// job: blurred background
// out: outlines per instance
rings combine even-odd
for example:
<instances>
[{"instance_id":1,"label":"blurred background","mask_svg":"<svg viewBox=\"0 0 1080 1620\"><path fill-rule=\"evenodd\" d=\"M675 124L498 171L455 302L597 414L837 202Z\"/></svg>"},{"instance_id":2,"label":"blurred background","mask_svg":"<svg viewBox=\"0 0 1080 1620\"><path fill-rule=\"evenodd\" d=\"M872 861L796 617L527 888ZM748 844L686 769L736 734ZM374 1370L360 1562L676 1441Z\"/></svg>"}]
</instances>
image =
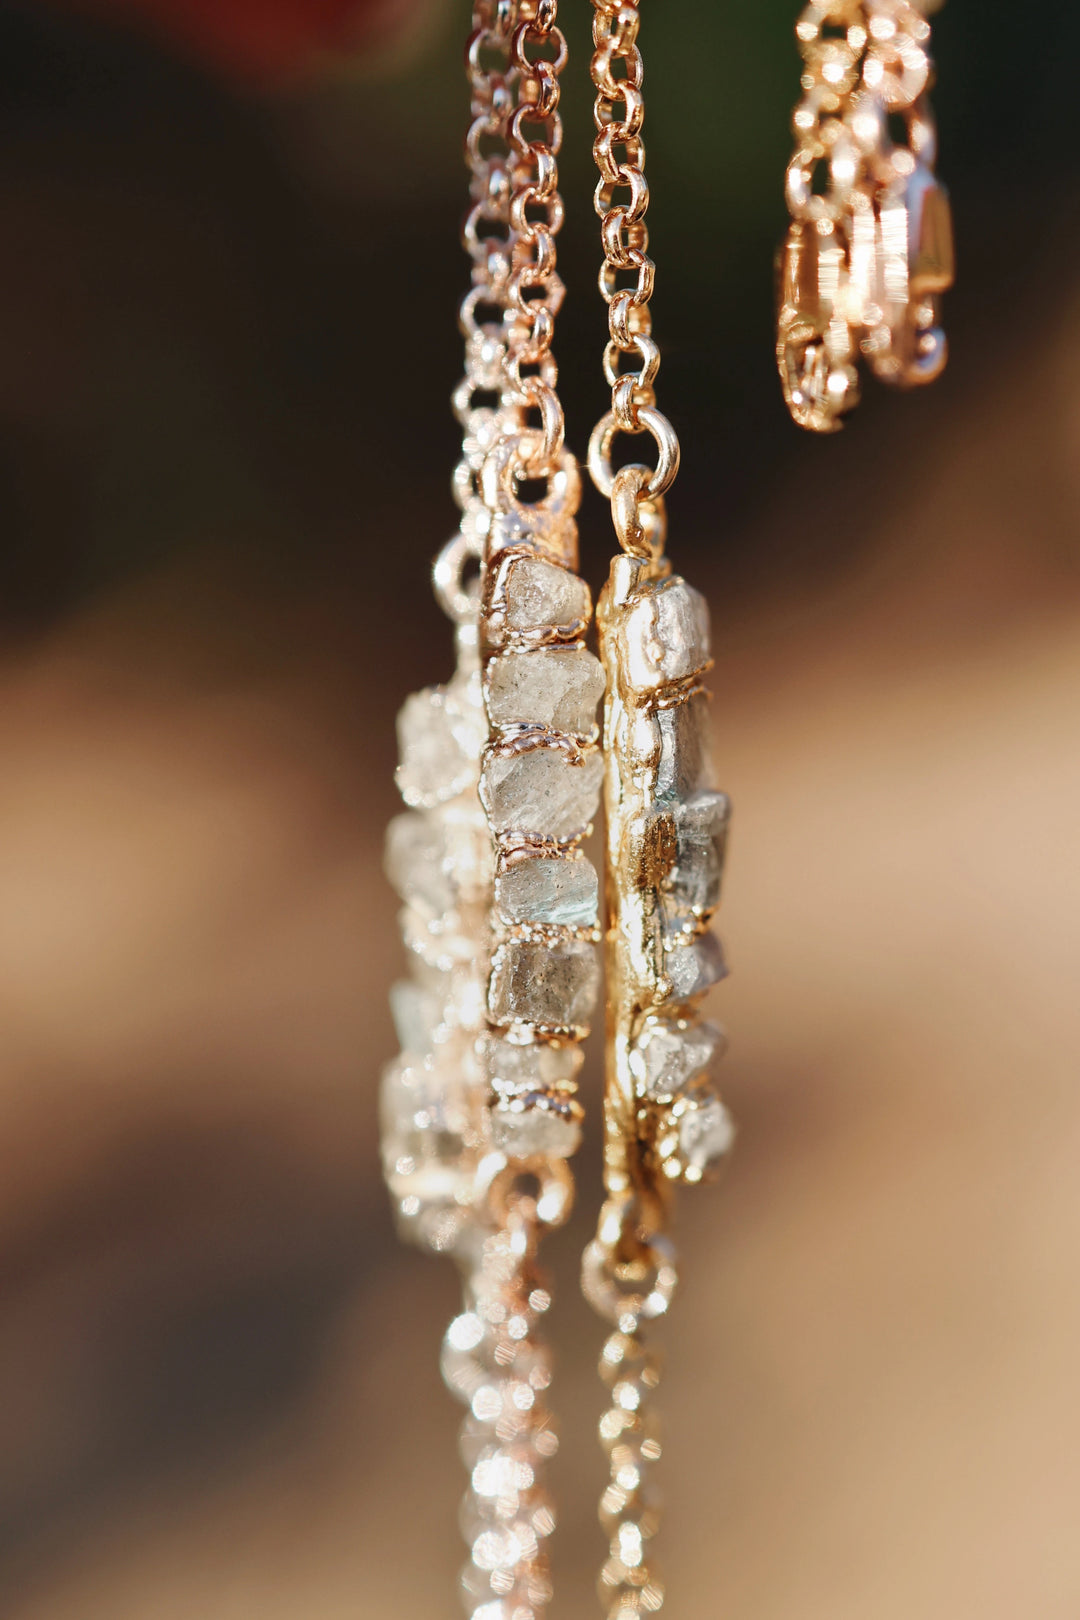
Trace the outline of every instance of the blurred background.
<instances>
[{"instance_id":1,"label":"blurred background","mask_svg":"<svg viewBox=\"0 0 1080 1620\"><path fill-rule=\"evenodd\" d=\"M397 1245L378 1174L374 1091L394 1043L384 998L401 960L379 844L394 803L393 715L407 691L449 672L449 634L429 595L428 562L452 529L450 391L460 373L463 5L221 0L0 5L0 1614L7 1620L342 1620L456 1615L457 1410L437 1379L437 1344L456 1299L453 1269ZM667 1330L664 1560L672 1615L754 1620L1075 1620L1080 1611L1080 993L1080 218L1075 136L1080 8L952 1L935 21L942 173L953 191L961 270L945 309L952 361L934 389L905 397L875 387L836 439L808 439L787 421L772 363L772 265L798 72L791 0L644 7L661 400L683 435L684 468L671 503L673 557L713 604L717 754L737 811L722 925L735 971L714 1002L732 1037L725 1088L742 1136L724 1185L682 1198L683 1294ZM578 1215L548 1246L558 1285L556 1616L586 1620L600 1557L597 1323L576 1296L577 1257L599 1202L596 1134L581 1153ZM565 306L557 342L573 446L604 407L584 0L567 0ZM599 585L611 546L602 503L585 496L582 570Z\"/></svg>"}]
</instances>

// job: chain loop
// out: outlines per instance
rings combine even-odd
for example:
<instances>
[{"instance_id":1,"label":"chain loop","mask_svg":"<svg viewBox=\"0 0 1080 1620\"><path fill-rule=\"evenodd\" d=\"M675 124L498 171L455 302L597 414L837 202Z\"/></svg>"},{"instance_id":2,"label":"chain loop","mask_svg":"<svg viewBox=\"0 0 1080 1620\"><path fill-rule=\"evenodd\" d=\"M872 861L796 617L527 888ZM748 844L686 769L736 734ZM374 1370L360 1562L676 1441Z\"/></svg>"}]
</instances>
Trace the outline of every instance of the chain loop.
<instances>
[{"instance_id":1,"label":"chain loop","mask_svg":"<svg viewBox=\"0 0 1080 1620\"><path fill-rule=\"evenodd\" d=\"M568 58L566 40L556 21L558 0L520 0L519 19L511 38L510 59L516 79L517 102L507 121L506 136L514 174L507 212L514 241L507 297L514 316L504 370L523 427L530 411L539 415L539 433L522 434L518 442L531 448L522 469L529 477L547 477L557 468L562 454L565 429L563 410L556 390L557 370L551 350L556 318L565 291L557 272L556 236L563 223L563 204L558 189L557 155L561 147L560 76Z\"/></svg>"},{"instance_id":2,"label":"chain loop","mask_svg":"<svg viewBox=\"0 0 1080 1620\"><path fill-rule=\"evenodd\" d=\"M437 601L450 620L458 626L474 622L478 612L480 594L478 578L466 584L466 570L471 562L478 564L482 555L482 546L479 539L460 530L455 533L438 554L433 569L433 585Z\"/></svg>"},{"instance_id":3,"label":"chain loop","mask_svg":"<svg viewBox=\"0 0 1080 1620\"><path fill-rule=\"evenodd\" d=\"M652 1236L632 1259L618 1260L610 1248L597 1238L584 1251L582 1271L583 1292L594 1308L626 1332L634 1332L642 1320L651 1320L666 1313L674 1296L678 1278L673 1243L665 1236L658 1233Z\"/></svg>"},{"instance_id":4,"label":"chain loop","mask_svg":"<svg viewBox=\"0 0 1080 1620\"><path fill-rule=\"evenodd\" d=\"M663 555L666 537L666 513L663 497L650 501L645 492L651 474L648 468L639 464L629 464L615 474L611 498L612 518L619 544L626 553L646 561L657 561Z\"/></svg>"},{"instance_id":5,"label":"chain loop","mask_svg":"<svg viewBox=\"0 0 1080 1620\"><path fill-rule=\"evenodd\" d=\"M678 471L680 459L679 441L669 420L655 407L644 405L637 408L638 427L623 426L615 409L608 412L597 422L590 439L588 453L588 467L595 486L604 497L611 499L616 476L611 461L611 449L618 433L637 433L649 431L657 447L658 460L648 482L642 489L642 498L654 501L670 488Z\"/></svg>"}]
</instances>

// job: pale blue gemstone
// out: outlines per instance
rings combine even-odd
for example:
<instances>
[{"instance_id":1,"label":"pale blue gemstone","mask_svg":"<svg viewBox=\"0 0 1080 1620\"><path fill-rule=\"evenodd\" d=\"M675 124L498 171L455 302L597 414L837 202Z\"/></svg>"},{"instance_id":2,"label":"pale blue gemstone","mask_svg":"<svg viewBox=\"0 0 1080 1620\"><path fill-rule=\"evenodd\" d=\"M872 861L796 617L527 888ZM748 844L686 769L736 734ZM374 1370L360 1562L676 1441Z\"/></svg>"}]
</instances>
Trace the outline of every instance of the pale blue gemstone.
<instances>
[{"instance_id":1,"label":"pale blue gemstone","mask_svg":"<svg viewBox=\"0 0 1080 1620\"><path fill-rule=\"evenodd\" d=\"M712 779L708 695L700 691L675 706L658 710L656 721L660 735L660 752L656 778L656 794L663 800L686 800L709 785Z\"/></svg>"},{"instance_id":2,"label":"pale blue gemstone","mask_svg":"<svg viewBox=\"0 0 1080 1620\"><path fill-rule=\"evenodd\" d=\"M515 754L490 756L485 763L481 780L481 797L496 833L515 833L567 842L584 834L597 810L603 773L603 760L598 750L591 749L576 763L564 750L540 746Z\"/></svg>"},{"instance_id":3,"label":"pale blue gemstone","mask_svg":"<svg viewBox=\"0 0 1080 1620\"><path fill-rule=\"evenodd\" d=\"M705 932L692 941L677 944L665 951L665 971L672 984L671 1002L682 1002L698 996L725 977L728 971L720 942L711 932Z\"/></svg>"},{"instance_id":4,"label":"pale blue gemstone","mask_svg":"<svg viewBox=\"0 0 1080 1620\"><path fill-rule=\"evenodd\" d=\"M596 870L585 857L571 858L534 857L515 863L502 873L496 881L496 905L506 924L528 923L575 928L587 928L596 926L598 911L598 882Z\"/></svg>"},{"instance_id":5,"label":"pale blue gemstone","mask_svg":"<svg viewBox=\"0 0 1080 1620\"><path fill-rule=\"evenodd\" d=\"M675 807L676 861L664 884L661 900L666 938L671 942L680 934L697 932L701 922L718 906L730 809L726 795L714 792L704 792Z\"/></svg>"},{"instance_id":6,"label":"pale blue gemstone","mask_svg":"<svg viewBox=\"0 0 1080 1620\"><path fill-rule=\"evenodd\" d=\"M490 1020L500 1026L522 1023L549 1030L574 1029L587 1026L599 987L599 964L595 946L571 939L554 944L513 940L499 947L495 954L489 998Z\"/></svg>"},{"instance_id":7,"label":"pale blue gemstone","mask_svg":"<svg viewBox=\"0 0 1080 1620\"><path fill-rule=\"evenodd\" d=\"M502 655L490 661L487 672L487 709L492 724L503 727L526 724L541 725L560 732L589 737L596 733L596 708L603 694L605 682L602 665L594 655L580 647L542 648Z\"/></svg>"}]
</instances>

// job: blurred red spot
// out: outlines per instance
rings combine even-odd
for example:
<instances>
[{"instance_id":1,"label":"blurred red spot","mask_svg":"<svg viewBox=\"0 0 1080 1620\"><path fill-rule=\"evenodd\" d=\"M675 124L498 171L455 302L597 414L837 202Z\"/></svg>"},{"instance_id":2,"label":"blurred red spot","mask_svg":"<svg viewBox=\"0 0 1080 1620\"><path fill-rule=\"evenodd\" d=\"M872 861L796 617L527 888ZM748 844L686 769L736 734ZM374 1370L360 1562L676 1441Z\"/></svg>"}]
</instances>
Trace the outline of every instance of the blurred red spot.
<instances>
[{"instance_id":1,"label":"blurred red spot","mask_svg":"<svg viewBox=\"0 0 1080 1620\"><path fill-rule=\"evenodd\" d=\"M73 9L137 26L168 40L171 44L230 76L259 81L279 81L306 75L331 58L345 58L355 54L374 38L385 36L412 8L412 0L65 0Z\"/></svg>"}]
</instances>

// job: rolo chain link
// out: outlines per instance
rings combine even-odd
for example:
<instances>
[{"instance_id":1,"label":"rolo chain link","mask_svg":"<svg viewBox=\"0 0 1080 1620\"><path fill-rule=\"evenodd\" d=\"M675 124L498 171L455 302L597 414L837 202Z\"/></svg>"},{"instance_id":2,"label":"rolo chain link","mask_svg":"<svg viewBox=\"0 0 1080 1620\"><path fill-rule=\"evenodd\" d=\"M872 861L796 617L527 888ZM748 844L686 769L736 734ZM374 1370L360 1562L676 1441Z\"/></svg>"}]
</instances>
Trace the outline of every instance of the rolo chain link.
<instances>
[{"instance_id":1,"label":"rolo chain link","mask_svg":"<svg viewBox=\"0 0 1080 1620\"><path fill-rule=\"evenodd\" d=\"M558 154L561 148L560 77L568 56L565 38L557 23L557 0L520 0L518 22L511 41L511 60L517 87L517 102L508 119L507 139L513 163L513 185L508 215L513 236L512 266L509 283L509 302L514 318L506 361L506 373L525 422L529 415L538 416L538 437L530 433L521 471L532 477L546 477L556 469L563 448L565 420L557 389L557 369L552 350L556 318L565 292L556 267L556 236L563 223L563 203L558 188Z\"/></svg>"},{"instance_id":2,"label":"rolo chain link","mask_svg":"<svg viewBox=\"0 0 1080 1620\"><path fill-rule=\"evenodd\" d=\"M593 202L600 219L604 259L598 284L609 311L609 340L604 353L604 373L612 392L611 408L598 422L589 443L589 469L597 489L612 501L613 518L621 545L635 556L659 555L664 545L663 498L679 470L679 443L672 425L657 408L655 387L661 356L652 335L650 303L655 277L646 219L650 193L645 175L643 68L637 41L640 20L638 0L594 0L592 76L596 91L594 156L599 174ZM652 434L657 450L657 465L651 471L637 463L615 472L610 455L617 435Z\"/></svg>"}]
</instances>

